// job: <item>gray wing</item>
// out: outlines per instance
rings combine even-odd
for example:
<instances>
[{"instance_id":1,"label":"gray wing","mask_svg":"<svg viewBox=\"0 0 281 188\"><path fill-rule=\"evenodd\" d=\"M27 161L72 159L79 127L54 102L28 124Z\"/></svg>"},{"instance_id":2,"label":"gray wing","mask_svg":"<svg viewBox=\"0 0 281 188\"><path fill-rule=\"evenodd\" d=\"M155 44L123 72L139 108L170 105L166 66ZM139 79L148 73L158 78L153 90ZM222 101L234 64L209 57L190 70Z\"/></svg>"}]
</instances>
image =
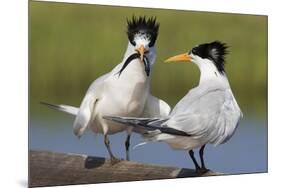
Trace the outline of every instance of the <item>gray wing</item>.
<instances>
[{"instance_id":1,"label":"gray wing","mask_svg":"<svg viewBox=\"0 0 281 188\"><path fill-rule=\"evenodd\" d=\"M193 109L193 106L191 109L190 106L195 104L197 104L199 99L209 93L220 90L222 91L226 89L225 87L219 86L218 85L211 82L206 82L208 83L199 84L201 85L192 89L178 102L174 108L171 113L171 115L178 114L184 112L186 112Z\"/></svg>"},{"instance_id":2,"label":"gray wing","mask_svg":"<svg viewBox=\"0 0 281 188\"><path fill-rule=\"evenodd\" d=\"M169 105L164 101L154 96L150 95L149 95L145 105L144 108L143 115L141 116L146 117L167 117L170 113L171 109Z\"/></svg>"},{"instance_id":3,"label":"gray wing","mask_svg":"<svg viewBox=\"0 0 281 188\"><path fill-rule=\"evenodd\" d=\"M102 88L101 86L104 81L110 74L111 73L108 73L104 75L95 80L90 86L81 104L78 112L73 125L73 130L75 135L79 137L83 134L91 120L95 118L94 110L96 102L97 102L99 97L99 93L100 93Z\"/></svg>"},{"instance_id":4,"label":"gray wing","mask_svg":"<svg viewBox=\"0 0 281 188\"><path fill-rule=\"evenodd\" d=\"M187 134L192 135L193 138L202 140L204 142L209 142L215 144L219 144L224 142L230 138L233 134L236 128L238 123L241 116L240 110L234 98L230 89L212 89L204 92L200 91L196 94L197 90L191 91L194 93L188 94L192 97L187 97L181 100L177 105L176 109L171 116L171 118L165 123L167 127L169 127L186 132Z\"/></svg>"}]
</instances>

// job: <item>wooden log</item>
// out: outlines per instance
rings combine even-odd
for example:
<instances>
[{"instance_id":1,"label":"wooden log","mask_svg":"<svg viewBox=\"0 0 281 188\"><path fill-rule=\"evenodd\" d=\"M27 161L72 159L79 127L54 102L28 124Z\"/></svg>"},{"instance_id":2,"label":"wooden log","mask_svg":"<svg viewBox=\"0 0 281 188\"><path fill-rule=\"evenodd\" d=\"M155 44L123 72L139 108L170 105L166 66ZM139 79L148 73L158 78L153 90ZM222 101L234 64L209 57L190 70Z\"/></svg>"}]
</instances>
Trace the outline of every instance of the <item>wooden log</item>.
<instances>
[{"instance_id":1,"label":"wooden log","mask_svg":"<svg viewBox=\"0 0 281 188\"><path fill-rule=\"evenodd\" d=\"M205 176L217 175L220 173L208 172L208 173L199 175L194 170L181 168L169 167L163 167L155 165L137 163L137 162L123 160L115 164L111 164L110 160L104 158L73 154L67 154L42 151L29 151L29 187L52 186L82 184L102 183L111 182L135 181L142 180L165 179L186 177Z\"/></svg>"}]
</instances>

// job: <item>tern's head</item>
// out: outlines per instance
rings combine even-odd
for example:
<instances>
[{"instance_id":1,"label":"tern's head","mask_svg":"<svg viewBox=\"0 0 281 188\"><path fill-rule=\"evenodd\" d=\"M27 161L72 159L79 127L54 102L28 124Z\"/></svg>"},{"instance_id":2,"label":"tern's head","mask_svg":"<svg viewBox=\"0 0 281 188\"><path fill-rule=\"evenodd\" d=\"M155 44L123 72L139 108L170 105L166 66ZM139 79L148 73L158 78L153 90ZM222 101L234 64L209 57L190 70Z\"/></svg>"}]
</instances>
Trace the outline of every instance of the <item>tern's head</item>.
<instances>
[{"instance_id":1,"label":"tern's head","mask_svg":"<svg viewBox=\"0 0 281 188\"><path fill-rule=\"evenodd\" d=\"M155 17L151 17L147 19L145 16L137 18L134 15L131 20L127 20L127 33L129 41L136 49L137 50L142 47L147 51L152 47L154 46L158 35L159 23L156 22L156 18Z\"/></svg>"},{"instance_id":2,"label":"tern's head","mask_svg":"<svg viewBox=\"0 0 281 188\"><path fill-rule=\"evenodd\" d=\"M228 48L226 44L218 41L216 41L209 43L201 44L192 48L190 51L180 55L174 56L166 60L165 62L176 62L180 61L185 62L192 62L198 65L199 66L206 64L211 63L215 66L218 71L218 72L223 74L225 71L224 67L225 63L225 56L227 53L227 48Z\"/></svg>"},{"instance_id":3,"label":"tern's head","mask_svg":"<svg viewBox=\"0 0 281 188\"><path fill-rule=\"evenodd\" d=\"M122 72L131 61L135 59L140 59L140 62L144 64L147 76L149 76L151 63L155 60L156 55L155 48L154 46L157 39L159 26L159 23L156 22L156 18L154 17L146 18L145 16L136 18L134 15L131 20L127 20L127 32L129 43L129 48L133 50L132 51L128 58L126 60L122 68L119 73L120 75Z\"/></svg>"}]
</instances>

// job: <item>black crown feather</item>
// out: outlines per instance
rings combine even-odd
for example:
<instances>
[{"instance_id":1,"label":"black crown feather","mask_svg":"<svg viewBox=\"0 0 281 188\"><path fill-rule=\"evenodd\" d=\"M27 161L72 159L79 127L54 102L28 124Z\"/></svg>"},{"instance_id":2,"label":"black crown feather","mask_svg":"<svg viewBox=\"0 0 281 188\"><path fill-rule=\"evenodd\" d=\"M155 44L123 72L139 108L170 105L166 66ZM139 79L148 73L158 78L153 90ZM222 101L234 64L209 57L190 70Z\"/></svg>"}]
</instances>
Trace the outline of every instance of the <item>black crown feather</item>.
<instances>
[{"instance_id":1,"label":"black crown feather","mask_svg":"<svg viewBox=\"0 0 281 188\"><path fill-rule=\"evenodd\" d=\"M212 60L220 73L226 72L225 71L224 67L225 63L225 55L228 54L228 50L227 52L228 47L226 44L219 41L214 41L214 42L202 44L193 48L191 52L196 55L200 56L202 58L206 58Z\"/></svg>"},{"instance_id":2,"label":"black crown feather","mask_svg":"<svg viewBox=\"0 0 281 188\"><path fill-rule=\"evenodd\" d=\"M139 33L144 34L148 36L150 40L149 47L155 46L154 45L158 35L159 23L156 22L156 17L151 17L147 19L145 16L141 16L137 18L134 15L131 20L128 20L127 18L127 32L128 38L130 42L132 45L136 45L135 41L134 40L135 35Z\"/></svg>"}]
</instances>

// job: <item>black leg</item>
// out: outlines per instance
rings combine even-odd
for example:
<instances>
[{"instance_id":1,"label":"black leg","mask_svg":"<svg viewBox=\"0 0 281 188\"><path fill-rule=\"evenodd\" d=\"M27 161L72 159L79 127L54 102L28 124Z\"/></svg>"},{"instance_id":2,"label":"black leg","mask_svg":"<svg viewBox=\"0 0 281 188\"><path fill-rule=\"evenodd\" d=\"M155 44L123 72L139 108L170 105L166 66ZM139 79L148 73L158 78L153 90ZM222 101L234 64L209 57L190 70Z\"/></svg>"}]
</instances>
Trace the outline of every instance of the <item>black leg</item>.
<instances>
[{"instance_id":1,"label":"black leg","mask_svg":"<svg viewBox=\"0 0 281 188\"><path fill-rule=\"evenodd\" d=\"M204 153L205 145L204 145L200 148L199 152L201 164L201 168L200 171L201 173L205 173L209 171L210 170L205 167L204 158Z\"/></svg>"},{"instance_id":2,"label":"black leg","mask_svg":"<svg viewBox=\"0 0 281 188\"><path fill-rule=\"evenodd\" d=\"M132 135L128 134L125 142L126 154L126 160L130 160L129 152L130 142L130 136Z\"/></svg>"},{"instance_id":3,"label":"black leg","mask_svg":"<svg viewBox=\"0 0 281 188\"><path fill-rule=\"evenodd\" d=\"M195 166L197 172L199 169L200 171L200 167L197 162L194 156L194 153L192 149L191 151L190 149L189 154Z\"/></svg>"},{"instance_id":4,"label":"black leg","mask_svg":"<svg viewBox=\"0 0 281 188\"><path fill-rule=\"evenodd\" d=\"M118 162L119 161L113 154L110 147L110 142L107 135L104 135L104 142L108 151L108 152L110 156L111 162L114 163Z\"/></svg>"},{"instance_id":5,"label":"black leg","mask_svg":"<svg viewBox=\"0 0 281 188\"><path fill-rule=\"evenodd\" d=\"M206 169L204 161L204 151L205 145L204 145L200 148L199 152L201 164L201 169Z\"/></svg>"}]
</instances>

